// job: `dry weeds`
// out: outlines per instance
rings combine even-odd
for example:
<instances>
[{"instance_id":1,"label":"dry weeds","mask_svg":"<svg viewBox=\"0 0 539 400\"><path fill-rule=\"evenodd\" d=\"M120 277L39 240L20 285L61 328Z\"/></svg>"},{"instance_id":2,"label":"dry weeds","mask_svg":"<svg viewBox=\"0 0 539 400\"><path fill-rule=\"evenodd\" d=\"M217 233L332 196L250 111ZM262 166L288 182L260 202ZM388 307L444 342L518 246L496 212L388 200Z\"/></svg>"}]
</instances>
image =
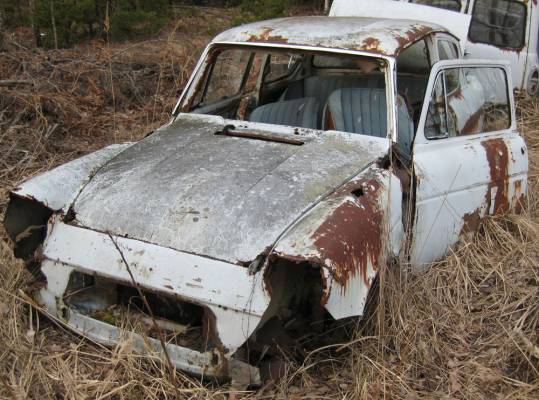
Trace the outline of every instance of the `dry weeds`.
<instances>
[{"instance_id":1,"label":"dry weeds","mask_svg":"<svg viewBox=\"0 0 539 400\"><path fill-rule=\"evenodd\" d=\"M97 399L234 398L426 398L539 399L539 198L536 193L539 185L539 101L520 101L519 108L521 129L528 143L530 158L530 184L528 208L524 214L493 217L483 223L480 234L424 273L415 276L395 270L385 272L379 296L381 304L373 309L369 320L359 325L354 340L320 349L311 354L302 365L291 364L286 378L277 386L266 387L254 392L234 392L229 388L201 382L178 373L173 384L169 372L156 355L142 356L133 353L127 340L110 349L85 341L52 321L37 317L23 294L31 281L22 264L13 258L4 234L0 246L0 397L16 399L36 398ZM186 31L170 29L166 39L136 45L111 47L97 45L93 48L48 52L19 49L0 57L1 75L18 82L0 86L0 190L0 209L5 206L7 190L23 178L111 142L136 139L164 121L205 38L193 42Z\"/></svg>"}]
</instances>

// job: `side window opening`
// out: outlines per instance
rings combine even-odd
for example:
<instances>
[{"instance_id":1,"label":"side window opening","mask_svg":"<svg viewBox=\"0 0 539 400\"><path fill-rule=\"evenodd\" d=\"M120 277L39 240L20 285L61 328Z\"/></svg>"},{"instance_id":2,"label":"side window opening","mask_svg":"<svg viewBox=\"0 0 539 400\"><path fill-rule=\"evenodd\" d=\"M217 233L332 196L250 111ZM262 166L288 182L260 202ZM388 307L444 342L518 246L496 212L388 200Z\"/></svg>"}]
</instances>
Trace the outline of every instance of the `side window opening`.
<instances>
[{"instance_id":1,"label":"side window opening","mask_svg":"<svg viewBox=\"0 0 539 400\"><path fill-rule=\"evenodd\" d=\"M415 126L417 126L427 86L431 68L430 55L425 40L421 40L406 49L398 56L396 61L397 75L397 90L399 95L403 97L408 107Z\"/></svg>"},{"instance_id":2,"label":"side window opening","mask_svg":"<svg viewBox=\"0 0 539 400\"><path fill-rule=\"evenodd\" d=\"M439 60L444 60L459 59L459 49L455 43L448 40L440 39L442 40L438 40L437 44Z\"/></svg>"},{"instance_id":3,"label":"side window opening","mask_svg":"<svg viewBox=\"0 0 539 400\"><path fill-rule=\"evenodd\" d=\"M451 68L440 72L437 78L428 108L424 131L426 139L438 139L492 132L508 129L511 125L509 90L504 69L492 67L480 67L478 68Z\"/></svg>"},{"instance_id":4,"label":"side window opening","mask_svg":"<svg viewBox=\"0 0 539 400\"><path fill-rule=\"evenodd\" d=\"M497 47L515 49L521 49L525 43L525 39L527 20L527 2L512 0L476 0L474 5L469 33L469 38L472 42L489 44Z\"/></svg>"},{"instance_id":5,"label":"side window opening","mask_svg":"<svg viewBox=\"0 0 539 400\"><path fill-rule=\"evenodd\" d=\"M297 54L276 53L270 55L267 66L265 71L264 82L267 83L271 83L284 78L288 77L294 73L301 62L301 56Z\"/></svg>"},{"instance_id":6,"label":"side window opening","mask_svg":"<svg viewBox=\"0 0 539 400\"><path fill-rule=\"evenodd\" d=\"M206 104L228 98L239 93L242 86L245 73L251 57L251 53L245 52L239 52L231 50L223 50L217 57L208 76L208 79L204 93L201 100L202 104Z\"/></svg>"}]
</instances>

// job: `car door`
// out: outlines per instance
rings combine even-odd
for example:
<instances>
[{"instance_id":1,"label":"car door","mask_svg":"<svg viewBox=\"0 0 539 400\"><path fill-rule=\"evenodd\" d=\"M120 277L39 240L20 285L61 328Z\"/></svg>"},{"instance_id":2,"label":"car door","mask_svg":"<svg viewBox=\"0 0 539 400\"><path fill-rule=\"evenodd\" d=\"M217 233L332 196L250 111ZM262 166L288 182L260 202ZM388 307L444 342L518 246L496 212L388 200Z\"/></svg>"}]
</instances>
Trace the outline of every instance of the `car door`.
<instances>
[{"instance_id":1,"label":"car door","mask_svg":"<svg viewBox=\"0 0 539 400\"><path fill-rule=\"evenodd\" d=\"M499 63L452 60L437 62L431 73L413 149L413 167L415 191L415 209L411 234L408 242L409 258L412 265L420 267L441 258L463 235L476 231L480 220L486 215L506 211L515 206L526 194L528 162L526 146L516 127L510 72L506 64Z\"/></svg>"}]
</instances>

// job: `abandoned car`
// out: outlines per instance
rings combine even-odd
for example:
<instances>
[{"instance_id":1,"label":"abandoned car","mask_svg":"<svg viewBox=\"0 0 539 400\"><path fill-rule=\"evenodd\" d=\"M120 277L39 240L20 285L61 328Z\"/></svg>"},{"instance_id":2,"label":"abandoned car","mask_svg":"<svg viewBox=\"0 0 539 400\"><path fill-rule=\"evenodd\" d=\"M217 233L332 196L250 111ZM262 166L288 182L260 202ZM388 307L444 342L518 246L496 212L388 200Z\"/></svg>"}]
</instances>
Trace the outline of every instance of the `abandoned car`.
<instances>
[{"instance_id":1,"label":"abandoned car","mask_svg":"<svg viewBox=\"0 0 539 400\"><path fill-rule=\"evenodd\" d=\"M17 256L25 259L42 282L34 298L47 312L77 332L97 342L112 345L128 334L138 352L153 347L180 369L196 375L259 385L263 364L279 356L279 346L294 346L307 336L324 328L324 322L363 316L367 296L381 266L402 264L419 270L443 256L463 236L475 231L484 215L506 211L521 204L526 195L528 163L526 145L517 131L510 68L502 62L461 60L458 50L459 38L444 26L416 21L347 17L295 17L248 24L222 33L206 48L174 111L170 122L138 142L112 145L31 179L12 191L5 221ZM131 321L127 333L123 328L124 321Z\"/></svg>"}]
</instances>

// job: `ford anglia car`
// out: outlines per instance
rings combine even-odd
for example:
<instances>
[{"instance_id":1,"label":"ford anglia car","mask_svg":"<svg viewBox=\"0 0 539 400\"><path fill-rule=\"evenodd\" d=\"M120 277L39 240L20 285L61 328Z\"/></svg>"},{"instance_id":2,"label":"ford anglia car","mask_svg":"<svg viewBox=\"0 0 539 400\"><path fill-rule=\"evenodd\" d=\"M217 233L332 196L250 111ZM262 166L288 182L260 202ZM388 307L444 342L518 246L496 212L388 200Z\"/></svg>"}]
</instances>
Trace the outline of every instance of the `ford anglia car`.
<instances>
[{"instance_id":1,"label":"ford anglia car","mask_svg":"<svg viewBox=\"0 0 539 400\"><path fill-rule=\"evenodd\" d=\"M12 191L5 222L17 256L25 259L42 284L33 296L44 310L80 334L109 346L128 335L139 352L153 347L178 368L193 374L259 385L262 366L279 355L279 346L296 346L304 336L324 328L326 321L363 316L367 297L382 265L405 265L419 270L443 256L464 235L474 232L484 215L504 212L521 204L527 192L527 147L517 131L510 70L505 63L461 60L459 37L440 25L409 20L345 17L296 17L249 24L222 33L207 47L175 109L170 122L138 142L113 145L30 179ZM127 333L119 325L131 321Z\"/></svg>"}]
</instances>

